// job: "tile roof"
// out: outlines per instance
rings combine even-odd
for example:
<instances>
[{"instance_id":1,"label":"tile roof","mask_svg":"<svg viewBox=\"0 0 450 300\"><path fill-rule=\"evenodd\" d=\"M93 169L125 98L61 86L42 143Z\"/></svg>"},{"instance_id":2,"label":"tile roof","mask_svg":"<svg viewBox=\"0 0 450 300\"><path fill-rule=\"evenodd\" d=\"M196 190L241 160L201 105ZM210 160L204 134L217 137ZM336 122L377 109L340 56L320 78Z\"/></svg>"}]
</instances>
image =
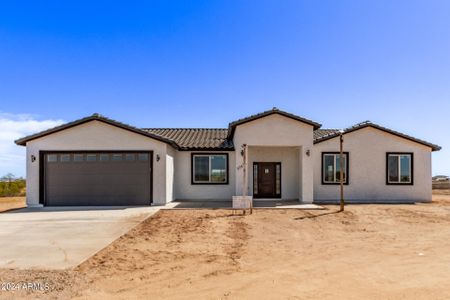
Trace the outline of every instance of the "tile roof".
<instances>
[{"instance_id":1,"label":"tile roof","mask_svg":"<svg viewBox=\"0 0 450 300\"><path fill-rule=\"evenodd\" d=\"M340 129L319 129L314 131L314 141L325 137L328 136L333 135L337 133L339 133Z\"/></svg>"},{"instance_id":2,"label":"tile roof","mask_svg":"<svg viewBox=\"0 0 450 300\"><path fill-rule=\"evenodd\" d=\"M16 144L25 146L26 142L60 131L94 120L102 122L155 139L168 144L179 150L234 150L231 131L234 131L237 125L275 113L286 115L291 118L299 118L304 122L302 118L281 111L276 109L259 114L230 123L229 128L145 128L141 129L110 119L98 114L94 114L90 116L62 125L16 140ZM365 121L343 130L344 134L367 127L372 127L394 135L429 147L434 151L441 150L440 146L410 136L373 123L369 121ZM339 136L341 129L316 129L314 132L314 143L318 143ZM316 128L321 125L308 120Z\"/></svg>"},{"instance_id":3,"label":"tile roof","mask_svg":"<svg viewBox=\"0 0 450 300\"><path fill-rule=\"evenodd\" d=\"M216 128L144 128L143 131L171 140L177 144L181 150L195 149L200 150L216 149L229 150L233 150L234 146L232 140L227 139L228 129Z\"/></svg>"}]
</instances>

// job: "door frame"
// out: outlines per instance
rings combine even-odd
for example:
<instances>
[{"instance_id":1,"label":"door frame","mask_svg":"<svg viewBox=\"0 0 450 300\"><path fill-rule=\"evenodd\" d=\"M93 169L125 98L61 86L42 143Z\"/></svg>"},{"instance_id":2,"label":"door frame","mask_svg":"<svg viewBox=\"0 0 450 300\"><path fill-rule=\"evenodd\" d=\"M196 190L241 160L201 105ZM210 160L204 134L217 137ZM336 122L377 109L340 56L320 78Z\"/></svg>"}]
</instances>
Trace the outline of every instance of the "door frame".
<instances>
[{"instance_id":1,"label":"door frame","mask_svg":"<svg viewBox=\"0 0 450 300\"><path fill-rule=\"evenodd\" d=\"M148 153L149 155L150 180L149 184L150 188L150 197L148 205L152 205L153 201L153 150L40 150L39 153L39 204L45 206L47 205L46 200L45 182L46 178L45 165L45 155L49 154L82 153L137 153Z\"/></svg>"},{"instance_id":2,"label":"door frame","mask_svg":"<svg viewBox=\"0 0 450 300\"><path fill-rule=\"evenodd\" d=\"M273 199L281 199L282 195L282 167L281 162L273 162L260 161L256 162L253 162L252 177L252 186L253 196L254 198ZM259 172L259 165L264 163L271 164L275 165L275 173L274 180L273 185L274 183L274 189L275 193L274 194L269 196L267 195L259 195L257 192L255 195L255 190L254 186L255 180L254 176L255 174L255 166L257 166L258 170L258 174ZM280 171L279 177L280 181L280 193L276 195L276 181L277 177L276 174L276 166L279 165ZM258 190L260 185L259 182L260 178L259 177L257 178L258 182Z\"/></svg>"}]
</instances>

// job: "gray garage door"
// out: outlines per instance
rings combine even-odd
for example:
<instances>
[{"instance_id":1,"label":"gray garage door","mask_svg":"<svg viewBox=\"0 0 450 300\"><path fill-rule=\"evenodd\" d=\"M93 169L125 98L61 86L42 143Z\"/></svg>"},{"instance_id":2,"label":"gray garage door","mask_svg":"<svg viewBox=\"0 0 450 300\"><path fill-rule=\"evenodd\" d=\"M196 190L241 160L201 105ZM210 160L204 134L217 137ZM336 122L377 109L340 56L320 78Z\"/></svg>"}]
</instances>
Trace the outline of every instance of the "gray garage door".
<instances>
[{"instance_id":1,"label":"gray garage door","mask_svg":"<svg viewBox=\"0 0 450 300\"><path fill-rule=\"evenodd\" d=\"M43 155L44 168L43 172L44 202L46 206L89 206L147 205L151 204L151 166L152 152L74 152L72 153L47 153Z\"/></svg>"}]
</instances>

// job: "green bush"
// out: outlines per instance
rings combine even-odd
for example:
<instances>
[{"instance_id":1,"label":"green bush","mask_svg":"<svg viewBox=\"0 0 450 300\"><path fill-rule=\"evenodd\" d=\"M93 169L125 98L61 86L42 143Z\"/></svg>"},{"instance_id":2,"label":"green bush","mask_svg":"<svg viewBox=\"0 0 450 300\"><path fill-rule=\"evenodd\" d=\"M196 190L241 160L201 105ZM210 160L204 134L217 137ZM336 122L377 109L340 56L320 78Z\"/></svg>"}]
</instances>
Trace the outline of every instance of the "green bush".
<instances>
[{"instance_id":1,"label":"green bush","mask_svg":"<svg viewBox=\"0 0 450 300\"><path fill-rule=\"evenodd\" d=\"M26 183L24 179L20 178L19 179L15 178L12 174L9 174L1 178L0 185L0 197L12 197L23 196L25 195L25 191Z\"/></svg>"}]
</instances>

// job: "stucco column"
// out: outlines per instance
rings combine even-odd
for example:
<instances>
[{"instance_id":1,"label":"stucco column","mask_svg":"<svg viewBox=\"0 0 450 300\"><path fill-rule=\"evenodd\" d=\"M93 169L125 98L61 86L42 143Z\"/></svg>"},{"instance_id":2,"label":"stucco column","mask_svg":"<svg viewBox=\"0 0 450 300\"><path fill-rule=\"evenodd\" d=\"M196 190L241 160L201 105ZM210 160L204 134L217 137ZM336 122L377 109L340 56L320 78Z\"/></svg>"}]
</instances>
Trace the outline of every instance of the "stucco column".
<instances>
[{"instance_id":1,"label":"stucco column","mask_svg":"<svg viewBox=\"0 0 450 300\"><path fill-rule=\"evenodd\" d=\"M299 187L299 198L302 203L313 203L313 165L312 152L311 154L312 149L307 146L303 146L299 148L299 178L300 182ZM309 155L307 154L309 150Z\"/></svg>"},{"instance_id":2,"label":"stucco column","mask_svg":"<svg viewBox=\"0 0 450 300\"><path fill-rule=\"evenodd\" d=\"M238 145L236 146L235 167L235 196L239 196L243 195L243 157L240 152L241 146L242 145Z\"/></svg>"}]
</instances>

